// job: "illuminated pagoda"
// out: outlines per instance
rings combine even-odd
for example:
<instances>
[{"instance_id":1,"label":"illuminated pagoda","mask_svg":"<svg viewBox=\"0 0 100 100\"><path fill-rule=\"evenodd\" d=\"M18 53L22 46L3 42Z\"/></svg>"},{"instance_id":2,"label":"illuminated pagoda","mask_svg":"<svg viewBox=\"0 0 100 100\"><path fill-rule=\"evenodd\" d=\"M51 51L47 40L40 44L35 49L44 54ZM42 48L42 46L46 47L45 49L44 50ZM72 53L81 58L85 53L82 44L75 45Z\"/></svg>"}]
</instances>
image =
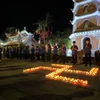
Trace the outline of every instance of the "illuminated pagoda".
<instances>
[{"instance_id":1,"label":"illuminated pagoda","mask_svg":"<svg viewBox=\"0 0 100 100\"><path fill-rule=\"evenodd\" d=\"M5 46L12 46L17 45L17 46L21 43L26 45L27 46L31 47L33 44L36 49L36 46L40 45L38 43L34 38L32 33L26 31L26 27L24 27L24 30L20 31L16 29L17 30L13 33L8 33L10 34L6 33L5 34L8 39L8 40L5 44Z\"/></svg>"},{"instance_id":2,"label":"illuminated pagoda","mask_svg":"<svg viewBox=\"0 0 100 100\"><path fill-rule=\"evenodd\" d=\"M77 45L78 45L79 51L83 49L84 44L86 40L86 39L90 39L89 40L92 45L92 56L94 56L94 52L99 49L100 49L100 0L73 0L74 4L74 7L72 11L73 13L73 21L71 21L71 22L73 26L72 34L71 34L69 38L70 38L72 43L72 41L76 41Z\"/></svg>"}]
</instances>

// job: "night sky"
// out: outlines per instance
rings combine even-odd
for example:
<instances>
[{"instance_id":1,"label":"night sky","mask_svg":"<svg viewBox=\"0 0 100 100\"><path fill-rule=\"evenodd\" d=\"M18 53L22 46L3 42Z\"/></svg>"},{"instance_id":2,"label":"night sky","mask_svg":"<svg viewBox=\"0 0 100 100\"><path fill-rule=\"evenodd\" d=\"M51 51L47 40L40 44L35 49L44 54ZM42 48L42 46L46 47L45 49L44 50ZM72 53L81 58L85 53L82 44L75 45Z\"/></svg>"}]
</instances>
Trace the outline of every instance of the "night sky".
<instances>
[{"instance_id":1,"label":"night sky","mask_svg":"<svg viewBox=\"0 0 100 100\"><path fill-rule=\"evenodd\" d=\"M44 18L46 13L49 12L52 17L53 17L53 21L52 26L53 24L53 30L56 31L62 31L66 28L71 28L72 26L69 20L72 20L73 15L70 9L71 7L73 10L73 4L72 0L67 0L65 1L61 0L63 1L53 0L54 1L47 0L43 2L43 0L41 0L41 2L37 0L37 2L34 0L32 1L34 2L26 2L28 3L24 2L22 3L16 2L12 2L1 7L0 8L0 38L4 38L4 32L7 27L11 27L13 26L19 28L21 31L25 25L27 30L28 31L32 32L35 28L36 30L36 26L32 25L35 23L40 19L40 21L43 17ZM69 1L68 2L68 3L65 2Z\"/></svg>"}]
</instances>

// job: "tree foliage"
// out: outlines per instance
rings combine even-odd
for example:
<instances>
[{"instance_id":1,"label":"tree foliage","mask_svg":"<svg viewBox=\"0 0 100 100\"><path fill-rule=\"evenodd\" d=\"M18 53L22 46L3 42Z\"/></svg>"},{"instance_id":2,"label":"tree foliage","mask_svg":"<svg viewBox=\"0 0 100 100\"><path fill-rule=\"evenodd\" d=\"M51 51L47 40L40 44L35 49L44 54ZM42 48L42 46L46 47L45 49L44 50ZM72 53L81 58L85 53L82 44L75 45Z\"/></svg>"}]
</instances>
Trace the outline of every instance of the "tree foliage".
<instances>
[{"instance_id":1,"label":"tree foliage","mask_svg":"<svg viewBox=\"0 0 100 100\"><path fill-rule=\"evenodd\" d=\"M52 21L52 17L48 12L45 16L45 18L41 20L37 20L39 21L33 25L37 25L36 33L41 31L42 32L48 31L46 29L46 28L51 25Z\"/></svg>"},{"instance_id":2,"label":"tree foliage","mask_svg":"<svg viewBox=\"0 0 100 100\"><path fill-rule=\"evenodd\" d=\"M51 25L52 21L52 17L48 12L45 16L45 18L41 20L38 20L38 22L34 24L37 25L37 28L35 32L37 34L39 34L40 41L41 39L45 44L48 40L49 36L51 36L51 32L52 30ZM49 35L49 33L50 33L50 34ZM38 39L37 38L37 40L38 40Z\"/></svg>"},{"instance_id":3,"label":"tree foliage","mask_svg":"<svg viewBox=\"0 0 100 100\"><path fill-rule=\"evenodd\" d=\"M50 40L51 44L57 43L56 44L59 46L57 47L61 47L61 44L64 43L65 43L66 47L69 49L71 45L71 41L70 41L69 37L71 33L71 29L67 28L69 29L66 29L62 32L58 31L54 34L51 36Z\"/></svg>"}]
</instances>

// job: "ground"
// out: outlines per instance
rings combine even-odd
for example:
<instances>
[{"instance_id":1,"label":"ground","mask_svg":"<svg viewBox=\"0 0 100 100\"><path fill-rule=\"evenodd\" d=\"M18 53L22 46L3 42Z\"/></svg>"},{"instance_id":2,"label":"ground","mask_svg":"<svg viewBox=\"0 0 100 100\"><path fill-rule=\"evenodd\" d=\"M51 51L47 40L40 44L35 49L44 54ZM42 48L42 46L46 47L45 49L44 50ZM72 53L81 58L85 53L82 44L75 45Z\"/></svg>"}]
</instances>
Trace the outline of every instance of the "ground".
<instances>
[{"instance_id":1,"label":"ground","mask_svg":"<svg viewBox=\"0 0 100 100\"><path fill-rule=\"evenodd\" d=\"M89 76L84 76L80 75L72 74L61 73L62 76L67 76L77 78L87 79L89 82L89 86L87 87L76 86L66 83L58 81L55 81L48 79L45 78L45 75L51 72L53 71L40 70L29 74L27 74L23 73L23 70L28 68L41 66L50 66L51 64L51 62L32 62L29 60L19 60L13 59L15 60L7 59L5 60L0 61L0 100L99 100L100 98L100 70L97 75L98 76L93 77ZM72 67L74 68L73 69L85 70L89 70L91 69L90 67L86 67L83 65L76 65ZM99 67L95 65L92 65L92 67ZM68 65L71 65L71 63L68 63Z\"/></svg>"}]
</instances>

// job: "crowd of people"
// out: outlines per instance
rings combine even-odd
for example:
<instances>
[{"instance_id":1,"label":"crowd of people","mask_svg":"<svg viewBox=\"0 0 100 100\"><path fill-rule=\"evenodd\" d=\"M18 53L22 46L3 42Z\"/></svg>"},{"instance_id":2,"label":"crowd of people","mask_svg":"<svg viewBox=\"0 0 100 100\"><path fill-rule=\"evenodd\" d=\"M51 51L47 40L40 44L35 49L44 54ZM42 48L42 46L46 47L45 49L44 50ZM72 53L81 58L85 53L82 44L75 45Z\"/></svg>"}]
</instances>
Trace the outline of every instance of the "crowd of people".
<instances>
[{"instance_id":1,"label":"crowd of people","mask_svg":"<svg viewBox=\"0 0 100 100\"><path fill-rule=\"evenodd\" d=\"M52 48L50 44L44 45L45 44L41 44L41 46L37 46L35 49L33 44L30 49L28 46L22 47L12 46L0 48L0 61L3 57L3 59L7 58L14 59L16 58L21 60L22 59L27 59L25 60L30 59L31 61L35 61L35 60L39 61L43 61L43 62L47 61L51 61L56 63L58 60L58 56L61 56L61 62L64 63L66 62L66 48L64 43L62 43L62 46L60 50L61 50L58 55L58 49L56 45L54 44L53 44Z\"/></svg>"},{"instance_id":2,"label":"crowd of people","mask_svg":"<svg viewBox=\"0 0 100 100\"><path fill-rule=\"evenodd\" d=\"M31 59L31 61L37 60L38 61L44 61L42 62L48 61L52 61L53 63L57 63L59 61L61 63L65 63L69 61L67 61L67 57L66 53L67 49L64 43L62 43L62 45L60 49L58 50L57 46L54 43L52 47L53 47L52 49L50 44L44 45L43 43L41 46L37 46L35 49L33 44L30 50L29 47L12 47L14 46L8 47L0 48L0 61L3 58L9 58L13 59L16 58L21 60L22 59ZM92 46L89 41L90 40L86 40L85 44L83 48L83 51L81 52L84 52L81 56L81 58L83 58L83 54L85 55L85 65L86 67L89 63L89 66L91 66L91 50ZM72 50L72 60L73 64L77 64L79 57L77 56L78 54L78 46L76 45L76 41L73 41L73 44L70 49Z\"/></svg>"}]
</instances>

